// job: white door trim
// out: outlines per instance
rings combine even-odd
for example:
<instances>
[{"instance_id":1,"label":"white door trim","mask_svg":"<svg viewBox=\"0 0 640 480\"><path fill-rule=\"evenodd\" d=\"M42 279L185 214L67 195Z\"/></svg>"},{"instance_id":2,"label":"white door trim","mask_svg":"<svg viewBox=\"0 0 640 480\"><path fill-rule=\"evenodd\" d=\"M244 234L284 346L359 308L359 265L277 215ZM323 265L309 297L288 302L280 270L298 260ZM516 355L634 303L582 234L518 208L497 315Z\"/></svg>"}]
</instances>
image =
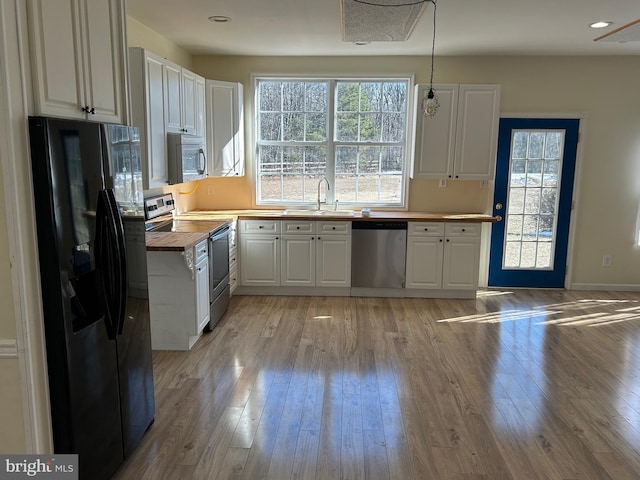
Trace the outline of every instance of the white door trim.
<instances>
[{"instance_id":1,"label":"white door trim","mask_svg":"<svg viewBox=\"0 0 640 480\"><path fill-rule=\"evenodd\" d=\"M52 453L51 426L41 300L33 199L30 165L27 121L28 111L27 105L30 98L29 57L27 52L26 3L20 0L3 0L0 4L0 144L0 164L2 169L4 201L11 273L12 294L16 329L16 348L22 390L25 437L27 453Z\"/></svg>"}]
</instances>

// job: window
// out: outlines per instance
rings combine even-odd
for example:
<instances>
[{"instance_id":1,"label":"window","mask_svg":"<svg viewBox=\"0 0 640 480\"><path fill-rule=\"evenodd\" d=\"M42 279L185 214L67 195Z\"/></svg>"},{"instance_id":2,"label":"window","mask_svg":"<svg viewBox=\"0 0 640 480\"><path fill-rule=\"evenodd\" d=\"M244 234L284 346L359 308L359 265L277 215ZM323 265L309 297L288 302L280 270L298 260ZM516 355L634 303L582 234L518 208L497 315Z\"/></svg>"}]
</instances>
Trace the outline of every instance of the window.
<instances>
[{"instance_id":1,"label":"window","mask_svg":"<svg viewBox=\"0 0 640 480\"><path fill-rule=\"evenodd\" d=\"M327 201L370 206L404 206L406 184L405 171L407 151L408 99L409 79L380 79L354 80L257 78L256 85L257 192L257 204L316 204L319 181L326 175L332 188L327 192Z\"/></svg>"}]
</instances>

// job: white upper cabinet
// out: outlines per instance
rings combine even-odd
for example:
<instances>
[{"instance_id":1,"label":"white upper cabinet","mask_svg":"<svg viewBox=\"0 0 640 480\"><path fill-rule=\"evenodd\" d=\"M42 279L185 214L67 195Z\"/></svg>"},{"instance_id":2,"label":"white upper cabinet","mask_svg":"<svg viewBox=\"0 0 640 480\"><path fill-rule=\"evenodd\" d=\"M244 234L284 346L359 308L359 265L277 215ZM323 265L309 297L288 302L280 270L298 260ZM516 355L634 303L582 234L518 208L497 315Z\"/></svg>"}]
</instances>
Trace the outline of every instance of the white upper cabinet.
<instances>
[{"instance_id":1,"label":"white upper cabinet","mask_svg":"<svg viewBox=\"0 0 640 480\"><path fill-rule=\"evenodd\" d=\"M141 159L143 178L143 188L148 189L168 185L167 148L165 122L164 118L165 92L164 84L165 74L165 60L141 48L136 47L129 49L132 124L140 129Z\"/></svg>"},{"instance_id":2,"label":"white upper cabinet","mask_svg":"<svg viewBox=\"0 0 640 480\"><path fill-rule=\"evenodd\" d=\"M125 25L124 0L107 0L99 2L91 0L29 0L29 29L34 91L34 105L36 114L124 124L128 122L127 105Z\"/></svg>"},{"instance_id":3,"label":"white upper cabinet","mask_svg":"<svg viewBox=\"0 0 640 480\"><path fill-rule=\"evenodd\" d=\"M197 82L204 82L203 78L184 68L165 60L165 84L166 88L165 95L165 120L167 132L204 136L204 124L198 125L198 113L204 112L205 104L204 96L198 95L197 88Z\"/></svg>"},{"instance_id":4,"label":"white upper cabinet","mask_svg":"<svg viewBox=\"0 0 640 480\"><path fill-rule=\"evenodd\" d=\"M168 185L167 146L166 133L171 132L192 134L204 137L206 128L205 101L205 82L203 78L161 57L139 47L131 47L129 51L129 63L132 117L132 124L140 129L143 177L143 188L148 189Z\"/></svg>"},{"instance_id":5,"label":"white upper cabinet","mask_svg":"<svg viewBox=\"0 0 640 480\"><path fill-rule=\"evenodd\" d=\"M500 102L500 85L433 85L440 104L438 112L432 117L427 117L422 113L421 104L429 89L429 85L421 84L415 86L415 138L412 174L412 178L489 180L494 178L497 143Z\"/></svg>"},{"instance_id":6,"label":"white upper cabinet","mask_svg":"<svg viewBox=\"0 0 640 480\"><path fill-rule=\"evenodd\" d=\"M244 175L244 126L243 103L243 85L239 83L210 80L206 80L206 108L207 116L206 127L207 131L208 171L210 176L239 176Z\"/></svg>"},{"instance_id":7,"label":"white upper cabinet","mask_svg":"<svg viewBox=\"0 0 640 480\"><path fill-rule=\"evenodd\" d=\"M165 60L164 62L165 108L165 123L167 132L171 132L184 133L182 122L182 67Z\"/></svg>"}]
</instances>

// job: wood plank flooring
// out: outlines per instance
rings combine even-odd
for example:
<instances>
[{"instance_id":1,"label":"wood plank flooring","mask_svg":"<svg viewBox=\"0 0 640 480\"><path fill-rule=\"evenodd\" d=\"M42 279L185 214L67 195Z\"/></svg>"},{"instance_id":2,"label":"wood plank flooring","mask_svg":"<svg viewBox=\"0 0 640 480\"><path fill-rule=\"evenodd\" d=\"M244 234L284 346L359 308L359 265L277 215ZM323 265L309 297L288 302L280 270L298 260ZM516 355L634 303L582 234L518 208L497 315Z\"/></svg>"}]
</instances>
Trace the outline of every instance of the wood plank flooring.
<instances>
[{"instance_id":1,"label":"wood plank flooring","mask_svg":"<svg viewBox=\"0 0 640 480\"><path fill-rule=\"evenodd\" d=\"M204 335L190 352L153 352L157 407L155 421L135 453L119 472L117 479L401 479L516 479L640 479L640 294L525 290L482 290L474 300L288 297L233 297L229 310L215 331Z\"/></svg>"}]
</instances>

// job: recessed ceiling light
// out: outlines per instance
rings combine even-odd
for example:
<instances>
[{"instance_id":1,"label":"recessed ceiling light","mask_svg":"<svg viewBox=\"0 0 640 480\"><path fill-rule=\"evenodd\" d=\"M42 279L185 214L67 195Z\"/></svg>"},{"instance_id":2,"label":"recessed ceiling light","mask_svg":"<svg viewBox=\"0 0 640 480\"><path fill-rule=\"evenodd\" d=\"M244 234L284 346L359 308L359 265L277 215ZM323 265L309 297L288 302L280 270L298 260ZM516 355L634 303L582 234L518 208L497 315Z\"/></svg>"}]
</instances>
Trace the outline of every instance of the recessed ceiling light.
<instances>
[{"instance_id":1,"label":"recessed ceiling light","mask_svg":"<svg viewBox=\"0 0 640 480\"><path fill-rule=\"evenodd\" d=\"M218 15L214 15L214 16L207 17L210 22L219 23L225 23L231 21L231 18L227 16Z\"/></svg>"},{"instance_id":2,"label":"recessed ceiling light","mask_svg":"<svg viewBox=\"0 0 640 480\"><path fill-rule=\"evenodd\" d=\"M604 28L609 26L613 23L612 22L604 21L597 21L599 22L595 22L589 25L592 28L596 28L596 29L600 28Z\"/></svg>"}]
</instances>

